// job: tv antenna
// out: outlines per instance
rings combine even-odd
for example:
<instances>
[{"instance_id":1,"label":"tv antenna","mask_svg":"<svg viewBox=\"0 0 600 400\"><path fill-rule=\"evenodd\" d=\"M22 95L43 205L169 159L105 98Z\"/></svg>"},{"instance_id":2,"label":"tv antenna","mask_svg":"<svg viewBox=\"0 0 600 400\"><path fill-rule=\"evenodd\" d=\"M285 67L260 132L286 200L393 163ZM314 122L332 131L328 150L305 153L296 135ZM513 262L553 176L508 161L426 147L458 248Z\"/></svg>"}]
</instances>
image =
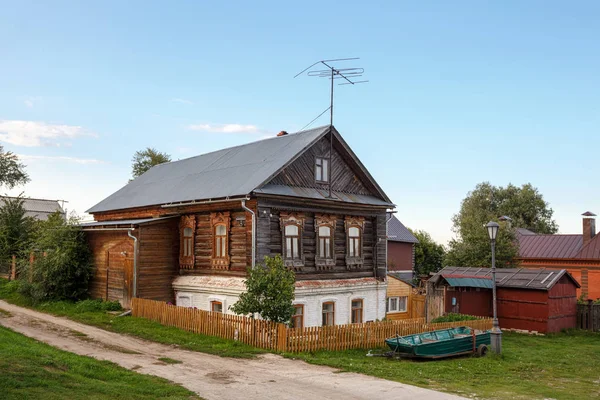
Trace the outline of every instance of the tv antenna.
<instances>
[{"instance_id":1,"label":"tv antenna","mask_svg":"<svg viewBox=\"0 0 600 400\"><path fill-rule=\"evenodd\" d=\"M340 79L344 81L337 85L352 85L369 82L366 80L357 81L355 79L363 76L364 68L357 67L347 68L336 68L333 63L355 60L360 60L359 56L353 58L347 58L323 60L317 61L294 76L294 78L298 77L306 72L309 77L329 78L331 80L330 91L330 106L312 121L303 128L302 130L309 126L317 119L322 116L325 112L330 111L330 125L333 125L334 93L334 83L336 79ZM312 69L316 66L324 66L328 69Z\"/></svg>"}]
</instances>

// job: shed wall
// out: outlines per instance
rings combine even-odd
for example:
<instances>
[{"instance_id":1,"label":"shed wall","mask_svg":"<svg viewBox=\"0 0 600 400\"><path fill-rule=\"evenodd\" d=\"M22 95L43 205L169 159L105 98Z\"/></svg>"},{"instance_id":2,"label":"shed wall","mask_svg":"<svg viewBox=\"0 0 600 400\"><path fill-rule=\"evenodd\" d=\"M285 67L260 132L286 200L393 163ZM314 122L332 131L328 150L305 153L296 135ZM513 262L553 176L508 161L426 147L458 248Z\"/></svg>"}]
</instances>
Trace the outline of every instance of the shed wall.
<instances>
[{"instance_id":1,"label":"shed wall","mask_svg":"<svg viewBox=\"0 0 600 400\"><path fill-rule=\"evenodd\" d=\"M492 290L484 289L477 290L476 288L451 288L447 287L445 294L445 312L447 313L451 312L479 316L492 316Z\"/></svg>"},{"instance_id":2,"label":"shed wall","mask_svg":"<svg viewBox=\"0 0 600 400\"><path fill-rule=\"evenodd\" d=\"M548 332L558 332L564 329L575 328L577 321L577 298L575 285L564 275L549 292L548 300L549 306L549 311Z\"/></svg>"}]
</instances>

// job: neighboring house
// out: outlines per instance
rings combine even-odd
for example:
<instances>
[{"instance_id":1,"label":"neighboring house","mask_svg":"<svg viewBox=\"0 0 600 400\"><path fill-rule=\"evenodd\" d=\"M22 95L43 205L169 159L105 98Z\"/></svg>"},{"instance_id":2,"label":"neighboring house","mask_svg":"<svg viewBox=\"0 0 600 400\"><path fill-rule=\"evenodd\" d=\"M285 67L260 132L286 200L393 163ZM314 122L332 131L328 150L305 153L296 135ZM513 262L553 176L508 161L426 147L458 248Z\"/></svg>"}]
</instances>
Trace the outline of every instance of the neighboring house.
<instances>
[{"instance_id":1,"label":"neighboring house","mask_svg":"<svg viewBox=\"0 0 600 400\"><path fill-rule=\"evenodd\" d=\"M577 299L576 292L580 284L565 270L530 269L520 268L497 268L496 272L497 292L497 313L501 329L512 328L543 332L555 332L576 326L577 312ZM449 312L481 316L493 316L492 277L492 268L474 268L446 267L429 279L427 290L427 306L428 320Z\"/></svg>"},{"instance_id":2,"label":"neighboring house","mask_svg":"<svg viewBox=\"0 0 600 400\"><path fill-rule=\"evenodd\" d=\"M386 319L393 320L424 317L425 296L416 294L415 287L412 281L412 272L392 272L388 271L387 303L386 312Z\"/></svg>"},{"instance_id":3,"label":"neighboring house","mask_svg":"<svg viewBox=\"0 0 600 400\"><path fill-rule=\"evenodd\" d=\"M44 221L47 220L49 215L58 212L66 219L66 213L61 204L61 200L36 199L32 198L23 198L23 206L25 210L25 216ZM10 198L11 199L16 199L16 197L0 196L0 202L4 203L4 199Z\"/></svg>"},{"instance_id":4,"label":"neighboring house","mask_svg":"<svg viewBox=\"0 0 600 400\"><path fill-rule=\"evenodd\" d=\"M416 237L397 219L395 215L391 214L388 223L388 271L414 271L415 253L415 244L419 242Z\"/></svg>"},{"instance_id":5,"label":"neighboring house","mask_svg":"<svg viewBox=\"0 0 600 400\"><path fill-rule=\"evenodd\" d=\"M228 313L243 291L247 268L261 262L265 256L282 255L286 265L296 272L295 315L293 319L294 326L313 326L372 321L385 318L386 284L386 212L395 206L332 125L291 134L283 132L275 137L178 161L157 165L90 209L96 222L84 224L94 257L95 274L91 284L91 296L121 301L127 307L134 296L165 301L175 301L177 305Z\"/></svg>"},{"instance_id":6,"label":"neighboring house","mask_svg":"<svg viewBox=\"0 0 600 400\"><path fill-rule=\"evenodd\" d=\"M519 257L520 265L524 267L540 267L552 269L566 269L579 283L582 287L578 291L578 296L583 295L591 299L600 299L600 235L596 235L595 220L596 215L588 211L583 214L582 234L566 234L540 235L525 229L517 229L517 237L519 244Z\"/></svg>"}]
</instances>

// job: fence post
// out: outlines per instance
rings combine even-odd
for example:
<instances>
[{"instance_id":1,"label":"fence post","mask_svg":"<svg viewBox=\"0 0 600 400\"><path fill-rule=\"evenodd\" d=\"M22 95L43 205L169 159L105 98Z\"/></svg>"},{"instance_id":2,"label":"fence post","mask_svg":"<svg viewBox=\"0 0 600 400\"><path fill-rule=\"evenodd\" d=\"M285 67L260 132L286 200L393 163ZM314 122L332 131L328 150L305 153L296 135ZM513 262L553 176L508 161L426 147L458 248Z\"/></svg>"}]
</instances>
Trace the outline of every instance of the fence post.
<instances>
[{"instance_id":1,"label":"fence post","mask_svg":"<svg viewBox=\"0 0 600 400\"><path fill-rule=\"evenodd\" d=\"M10 276L10 280L16 280L16 255L12 255L11 272Z\"/></svg>"},{"instance_id":2,"label":"fence post","mask_svg":"<svg viewBox=\"0 0 600 400\"><path fill-rule=\"evenodd\" d=\"M588 329L593 332L595 330L593 314L593 300L589 299L588 300Z\"/></svg>"}]
</instances>

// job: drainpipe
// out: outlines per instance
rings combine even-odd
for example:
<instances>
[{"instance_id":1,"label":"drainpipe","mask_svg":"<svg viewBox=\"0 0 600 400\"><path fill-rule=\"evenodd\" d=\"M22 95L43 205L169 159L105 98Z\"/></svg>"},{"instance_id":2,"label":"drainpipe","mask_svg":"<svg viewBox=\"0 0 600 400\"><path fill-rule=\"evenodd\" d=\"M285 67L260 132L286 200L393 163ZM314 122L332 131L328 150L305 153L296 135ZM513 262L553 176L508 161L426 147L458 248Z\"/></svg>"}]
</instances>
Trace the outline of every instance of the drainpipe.
<instances>
[{"instance_id":1,"label":"drainpipe","mask_svg":"<svg viewBox=\"0 0 600 400\"><path fill-rule=\"evenodd\" d=\"M135 229L133 228L127 231L128 236L134 240L134 251L133 270L134 268L133 275L133 298L137 297L137 262L138 244L138 240L131 232Z\"/></svg>"},{"instance_id":2,"label":"drainpipe","mask_svg":"<svg viewBox=\"0 0 600 400\"><path fill-rule=\"evenodd\" d=\"M244 199L241 203L242 208L250 213L252 217L252 259L251 264L253 270L255 268L256 252L256 217L255 212L246 206L246 199Z\"/></svg>"}]
</instances>

